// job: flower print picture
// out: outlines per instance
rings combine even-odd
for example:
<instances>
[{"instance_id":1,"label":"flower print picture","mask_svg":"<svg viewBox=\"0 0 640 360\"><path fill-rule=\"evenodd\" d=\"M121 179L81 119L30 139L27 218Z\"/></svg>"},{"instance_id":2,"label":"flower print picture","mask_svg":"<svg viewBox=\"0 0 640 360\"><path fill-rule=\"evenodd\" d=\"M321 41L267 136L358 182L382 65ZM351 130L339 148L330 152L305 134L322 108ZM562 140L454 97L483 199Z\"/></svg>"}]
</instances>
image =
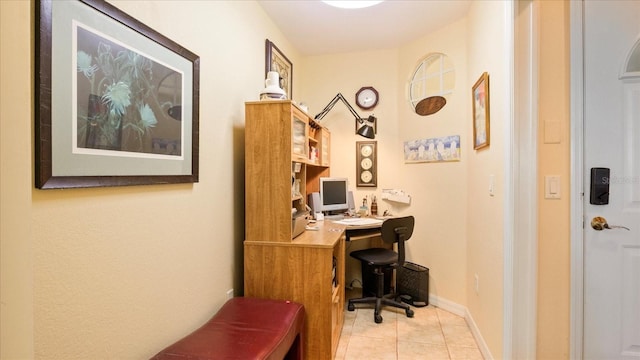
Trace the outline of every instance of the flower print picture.
<instances>
[{"instance_id":1,"label":"flower print picture","mask_svg":"<svg viewBox=\"0 0 640 360\"><path fill-rule=\"evenodd\" d=\"M488 147L490 143L490 109L489 86L489 74L485 71L473 86L472 91L473 121L473 133L474 149L476 150Z\"/></svg>"},{"instance_id":2,"label":"flower print picture","mask_svg":"<svg viewBox=\"0 0 640 360\"><path fill-rule=\"evenodd\" d=\"M156 155L181 156L183 140L182 106L184 79L183 74L119 43L86 26L76 22L74 27L76 32L76 66L75 94L76 134L74 151L87 154L109 151L128 152L133 156L152 157Z\"/></svg>"}]
</instances>

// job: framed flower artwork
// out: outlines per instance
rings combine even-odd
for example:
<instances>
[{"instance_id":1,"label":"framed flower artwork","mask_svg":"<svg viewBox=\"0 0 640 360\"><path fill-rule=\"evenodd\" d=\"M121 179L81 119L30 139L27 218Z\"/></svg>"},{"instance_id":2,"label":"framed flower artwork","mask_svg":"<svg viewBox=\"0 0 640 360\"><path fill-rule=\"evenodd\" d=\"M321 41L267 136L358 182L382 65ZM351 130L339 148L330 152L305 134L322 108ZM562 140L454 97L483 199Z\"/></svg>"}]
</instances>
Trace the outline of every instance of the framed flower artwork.
<instances>
[{"instance_id":1,"label":"framed flower artwork","mask_svg":"<svg viewBox=\"0 0 640 360\"><path fill-rule=\"evenodd\" d=\"M199 57L183 47L162 35L106 2L97 0L67 1L38 0L36 4L36 123L35 186L40 189L115 186L198 182Z\"/></svg>"}]
</instances>

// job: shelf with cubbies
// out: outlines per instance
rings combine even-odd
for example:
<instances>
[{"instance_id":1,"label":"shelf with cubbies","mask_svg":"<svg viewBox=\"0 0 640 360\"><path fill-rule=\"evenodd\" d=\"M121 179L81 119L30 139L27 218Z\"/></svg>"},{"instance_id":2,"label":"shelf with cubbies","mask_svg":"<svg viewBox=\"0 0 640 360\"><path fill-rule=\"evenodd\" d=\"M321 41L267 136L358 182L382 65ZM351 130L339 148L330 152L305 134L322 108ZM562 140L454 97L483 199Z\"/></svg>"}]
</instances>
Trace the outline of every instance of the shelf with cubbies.
<instances>
[{"instance_id":1,"label":"shelf with cubbies","mask_svg":"<svg viewBox=\"0 0 640 360\"><path fill-rule=\"evenodd\" d=\"M319 191L319 178L330 175L330 132L311 118L291 101L290 100L247 102L245 106L245 188L246 204L251 204L246 206L246 239L261 241L292 241L291 217L292 213L306 212L307 194Z\"/></svg>"}]
</instances>

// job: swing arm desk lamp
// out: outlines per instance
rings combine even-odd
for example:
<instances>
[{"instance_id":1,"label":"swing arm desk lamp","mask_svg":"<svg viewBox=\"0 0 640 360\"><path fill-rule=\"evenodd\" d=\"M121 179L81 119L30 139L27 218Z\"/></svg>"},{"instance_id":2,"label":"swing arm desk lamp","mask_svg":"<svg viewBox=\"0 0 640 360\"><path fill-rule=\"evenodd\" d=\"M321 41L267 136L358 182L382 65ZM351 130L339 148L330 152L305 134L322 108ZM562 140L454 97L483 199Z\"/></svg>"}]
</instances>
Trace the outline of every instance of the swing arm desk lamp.
<instances>
[{"instance_id":1,"label":"swing arm desk lamp","mask_svg":"<svg viewBox=\"0 0 640 360\"><path fill-rule=\"evenodd\" d=\"M373 139L375 138L375 130L371 124L375 124L376 118L375 116L371 115L366 119L359 116L353 108L344 97L341 93L338 93L324 109L318 114L313 118L317 121L320 121L334 106L340 100L345 104L351 113L355 118L357 123L362 125L358 127L356 132L357 134L366 138Z\"/></svg>"}]
</instances>

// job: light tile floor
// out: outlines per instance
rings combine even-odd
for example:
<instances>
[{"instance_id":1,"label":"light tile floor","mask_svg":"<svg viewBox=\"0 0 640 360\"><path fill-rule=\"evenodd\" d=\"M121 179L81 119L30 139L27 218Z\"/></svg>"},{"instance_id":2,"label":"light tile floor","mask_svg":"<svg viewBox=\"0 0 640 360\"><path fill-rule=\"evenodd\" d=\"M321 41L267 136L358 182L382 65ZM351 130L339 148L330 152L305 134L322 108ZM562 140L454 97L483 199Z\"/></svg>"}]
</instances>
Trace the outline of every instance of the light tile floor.
<instances>
[{"instance_id":1,"label":"light tile floor","mask_svg":"<svg viewBox=\"0 0 640 360\"><path fill-rule=\"evenodd\" d=\"M367 305L356 305L356 310L352 312L345 310L345 319L336 355L335 360L358 360L365 359L369 360L382 359L396 360L433 359L438 360L455 359L483 360L483 357L465 320L461 317L430 305L426 307L412 307L415 313L413 318L406 317L404 310L386 307L382 310L383 322L379 324L374 323L372 306ZM358 294L348 293L347 298L360 296Z\"/></svg>"}]
</instances>

